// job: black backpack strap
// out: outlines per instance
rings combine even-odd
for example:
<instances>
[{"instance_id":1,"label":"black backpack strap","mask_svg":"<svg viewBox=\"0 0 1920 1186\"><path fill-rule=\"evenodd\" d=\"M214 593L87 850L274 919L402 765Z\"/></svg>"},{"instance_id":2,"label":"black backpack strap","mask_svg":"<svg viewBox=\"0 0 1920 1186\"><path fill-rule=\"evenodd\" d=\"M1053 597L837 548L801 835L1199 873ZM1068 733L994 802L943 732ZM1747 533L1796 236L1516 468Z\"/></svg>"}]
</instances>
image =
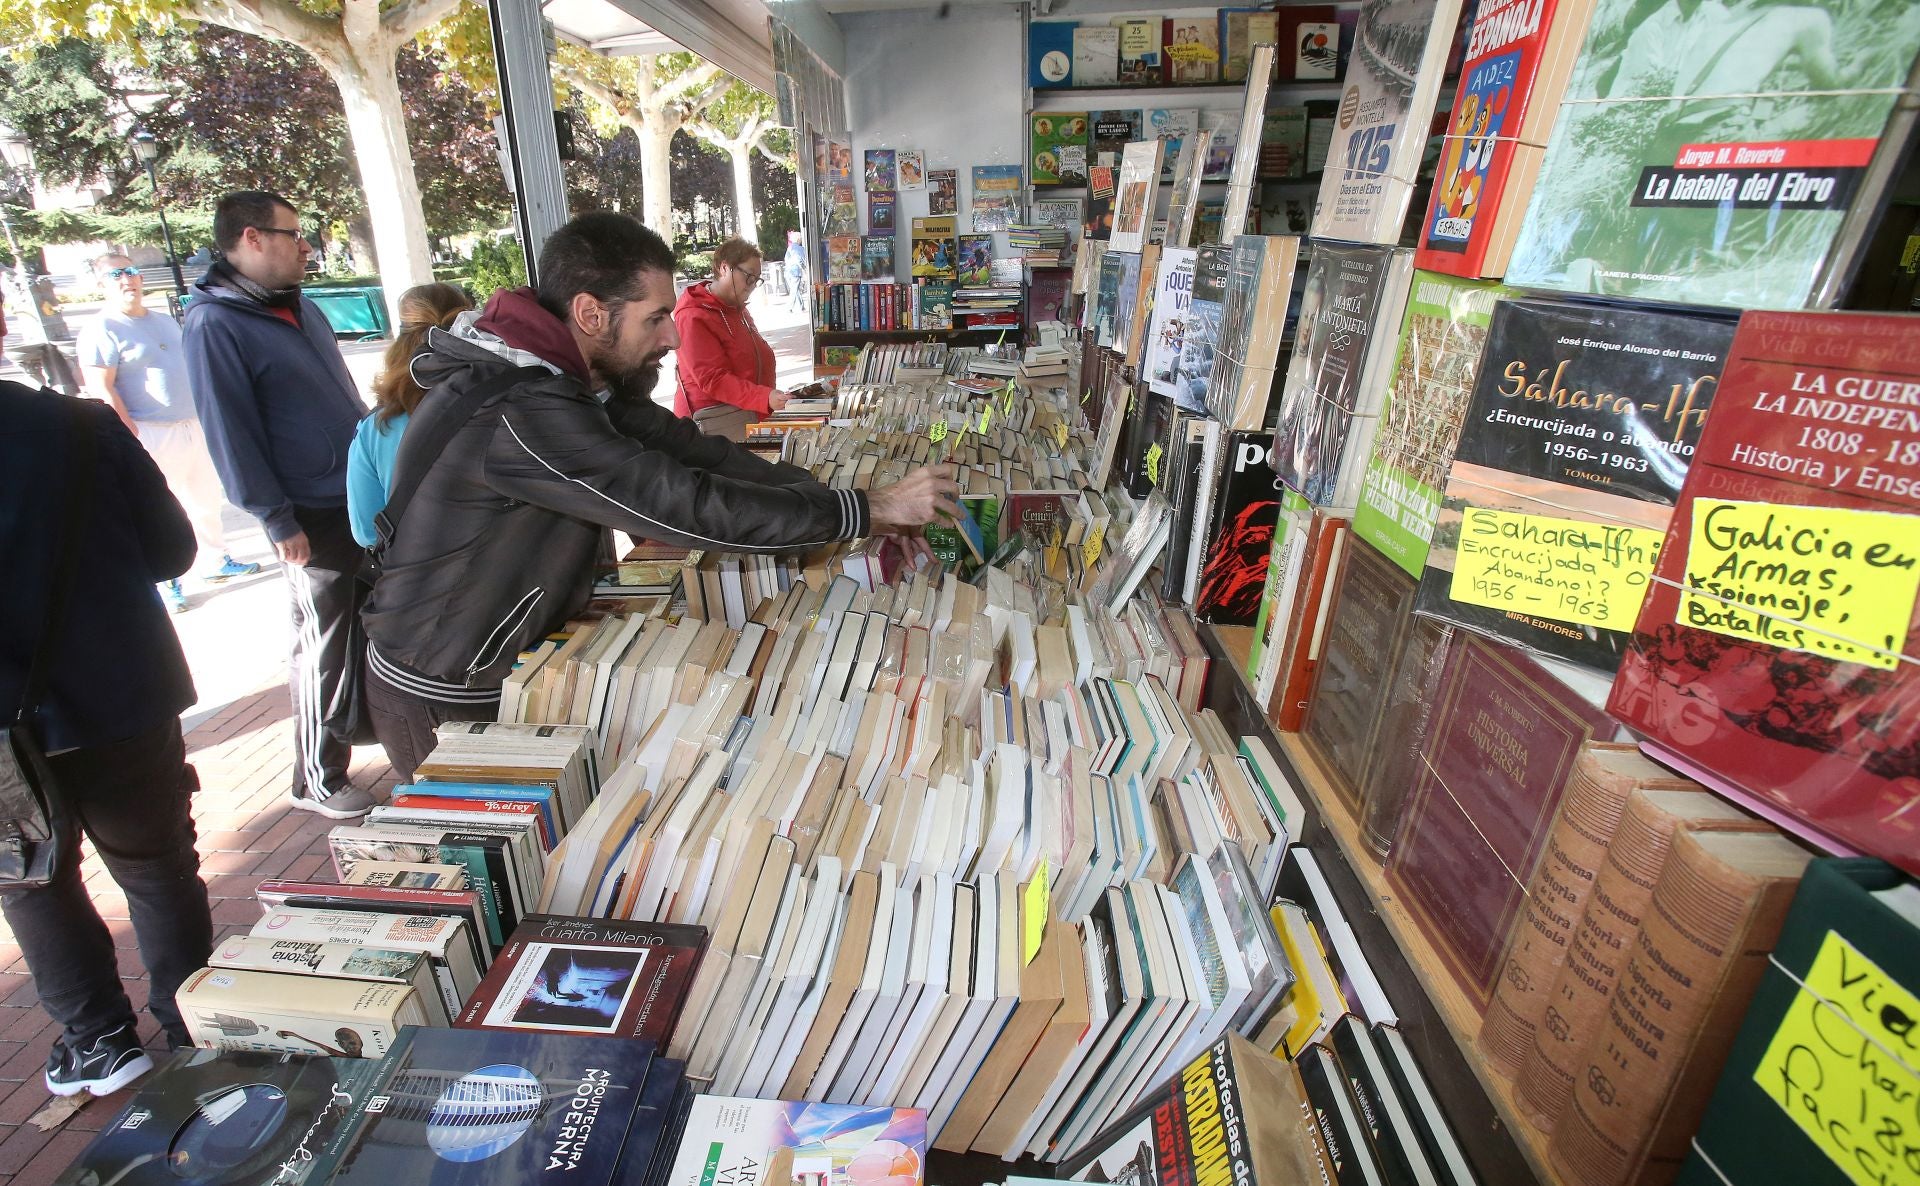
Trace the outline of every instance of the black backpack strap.
<instances>
[{"instance_id":1,"label":"black backpack strap","mask_svg":"<svg viewBox=\"0 0 1920 1186\"><path fill-rule=\"evenodd\" d=\"M87 538L96 489L97 442L87 403L64 397L69 463L65 479L52 577L47 588L47 601L16 717L17 724L27 725L46 694L54 650L66 620L82 546Z\"/></svg>"},{"instance_id":2,"label":"black backpack strap","mask_svg":"<svg viewBox=\"0 0 1920 1186\"><path fill-rule=\"evenodd\" d=\"M522 382L553 377L553 372L541 366L507 367L466 390L448 392L448 399L436 405L426 417L416 412L407 425L385 507L374 516L378 541L372 550L376 558L390 545L402 515L437 459L443 455L454 435L481 409Z\"/></svg>"}]
</instances>

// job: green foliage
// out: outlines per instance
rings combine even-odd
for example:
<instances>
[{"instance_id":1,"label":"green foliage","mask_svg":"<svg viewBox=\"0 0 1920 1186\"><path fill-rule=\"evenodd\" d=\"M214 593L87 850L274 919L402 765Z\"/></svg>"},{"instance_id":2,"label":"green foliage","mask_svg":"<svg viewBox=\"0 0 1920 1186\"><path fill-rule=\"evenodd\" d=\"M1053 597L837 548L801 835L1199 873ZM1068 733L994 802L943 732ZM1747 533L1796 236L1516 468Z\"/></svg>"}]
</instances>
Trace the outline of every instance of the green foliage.
<instances>
[{"instance_id":1,"label":"green foliage","mask_svg":"<svg viewBox=\"0 0 1920 1186\"><path fill-rule=\"evenodd\" d=\"M14 208L8 212L24 251L32 252L45 245L105 241L131 246L161 247L164 241L157 215L150 210L113 214L90 210L28 210ZM183 258L212 243L212 211L168 210L168 219L178 257Z\"/></svg>"},{"instance_id":2,"label":"green foliage","mask_svg":"<svg viewBox=\"0 0 1920 1186\"><path fill-rule=\"evenodd\" d=\"M498 289L524 286L527 282L524 256L517 241L511 238L483 239L477 242L467 263L470 274L468 289L477 301L484 304Z\"/></svg>"},{"instance_id":3,"label":"green foliage","mask_svg":"<svg viewBox=\"0 0 1920 1186\"><path fill-rule=\"evenodd\" d=\"M764 259L771 262L778 261L784 257L787 247L787 231L799 228L799 209L791 203L782 202L768 205L762 208L759 219L758 242Z\"/></svg>"},{"instance_id":4,"label":"green foliage","mask_svg":"<svg viewBox=\"0 0 1920 1186\"><path fill-rule=\"evenodd\" d=\"M676 257L676 275L683 278L695 280L703 280L712 276L714 250L679 252Z\"/></svg>"}]
</instances>

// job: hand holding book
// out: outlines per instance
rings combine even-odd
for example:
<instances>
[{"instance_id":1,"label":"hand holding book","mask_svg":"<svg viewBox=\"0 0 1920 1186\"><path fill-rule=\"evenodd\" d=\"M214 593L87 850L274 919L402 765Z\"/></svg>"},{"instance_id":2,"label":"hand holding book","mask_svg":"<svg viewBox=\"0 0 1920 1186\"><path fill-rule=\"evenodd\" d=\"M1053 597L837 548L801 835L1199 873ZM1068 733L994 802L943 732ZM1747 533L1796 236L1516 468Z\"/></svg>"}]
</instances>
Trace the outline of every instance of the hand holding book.
<instances>
[{"instance_id":1,"label":"hand holding book","mask_svg":"<svg viewBox=\"0 0 1920 1186\"><path fill-rule=\"evenodd\" d=\"M940 516L957 519L959 513L957 501L959 487L954 478L955 468L945 463L913 469L897 483L875 489L868 494L871 529L874 534L898 534L902 529L920 527Z\"/></svg>"}]
</instances>

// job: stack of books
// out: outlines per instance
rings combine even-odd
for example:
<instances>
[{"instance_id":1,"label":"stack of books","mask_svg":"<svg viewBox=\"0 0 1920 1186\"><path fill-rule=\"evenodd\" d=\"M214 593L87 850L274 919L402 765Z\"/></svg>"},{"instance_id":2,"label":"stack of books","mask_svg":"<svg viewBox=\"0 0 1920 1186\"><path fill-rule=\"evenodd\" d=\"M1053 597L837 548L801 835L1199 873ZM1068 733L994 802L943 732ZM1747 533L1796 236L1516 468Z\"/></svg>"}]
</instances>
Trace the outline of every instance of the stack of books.
<instances>
[{"instance_id":1,"label":"stack of books","mask_svg":"<svg viewBox=\"0 0 1920 1186\"><path fill-rule=\"evenodd\" d=\"M1020 252L1025 263L1031 266L1058 266L1068 246L1068 233L1063 227L1015 222L1008 228L1008 241L1012 250Z\"/></svg>"}]
</instances>

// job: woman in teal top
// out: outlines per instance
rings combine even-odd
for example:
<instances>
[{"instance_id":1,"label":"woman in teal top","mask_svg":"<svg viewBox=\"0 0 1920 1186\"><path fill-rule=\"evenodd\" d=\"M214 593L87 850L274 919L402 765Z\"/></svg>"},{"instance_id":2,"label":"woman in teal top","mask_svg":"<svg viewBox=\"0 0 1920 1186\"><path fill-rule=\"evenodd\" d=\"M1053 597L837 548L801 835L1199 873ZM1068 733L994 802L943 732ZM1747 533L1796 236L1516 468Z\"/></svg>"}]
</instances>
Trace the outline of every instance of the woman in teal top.
<instances>
[{"instance_id":1,"label":"woman in teal top","mask_svg":"<svg viewBox=\"0 0 1920 1186\"><path fill-rule=\"evenodd\" d=\"M424 392L413 380L409 368L412 358L423 350L429 329L450 327L459 314L474 307L464 290L451 284L433 283L408 289L399 300L400 327L384 356L381 370L373 385L376 401L375 409L358 424L349 452L347 487L351 531L359 545L371 548L378 540L374 517L386 506L397 454L408 419Z\"/></svg>"}]
</instances>

